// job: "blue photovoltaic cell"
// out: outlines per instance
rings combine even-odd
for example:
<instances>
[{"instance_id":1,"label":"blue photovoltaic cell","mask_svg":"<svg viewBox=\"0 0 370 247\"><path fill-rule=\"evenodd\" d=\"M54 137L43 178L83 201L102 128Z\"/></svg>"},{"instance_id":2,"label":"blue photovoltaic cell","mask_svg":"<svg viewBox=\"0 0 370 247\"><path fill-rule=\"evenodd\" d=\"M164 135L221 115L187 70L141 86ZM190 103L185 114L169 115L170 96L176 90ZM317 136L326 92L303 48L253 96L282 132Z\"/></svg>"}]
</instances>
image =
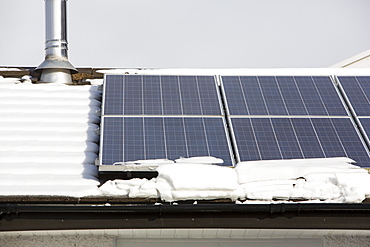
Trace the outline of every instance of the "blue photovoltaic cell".
<instances>
[{"instance_id":1,"label":"blue photovoltaic cell","mask_svg":"<svg viewBox=\"0 0 370 247\"><path fill-rule=\"evenodd\" d=\"M252 124L252 120L249 118L236 118L232 120L232 129L234 136L236 150L239 154L239 161L258 160L262 159L256 139L254 129Z\"/></svg>"},{"instance_id":2,"label":"blue photovoltaic cell","mask_svg":"<svg viewBox=\"0 0 370 247\"><path fill-rule=\"evenodd\" d=\"M222 77L222 83L227 103L227 106L229 110L229 114L238 115L250 115L247 107L246 106L246 99L242 89L243 83L242 85L241 80L239 77L233 76L230 76L226 77Z\"/></svg>"},{"instance_id":3,"label":"blue photovoltaic cell","mask_svg":"<svg viewBox=\"0 0 370 247\"><path fill-rule=\"evenodd\" d=\"M265 100L269 115L287 115L286 103L284 102L282 96L281 98L282 93L280 88L277 83L277 82L274 77L268 76L263 76L265 77L260 77L258 78L260 83L261 91L263 92L263 96Z\"/></svg>"},{"instance_id":4,"label":"blue photovoltaic cell","mask_svg":"<svg viewBox=\"0 0 370 247\"><path fill-rule=\"evenodd\" d=\"M297 136L298 141L303 154L304 159L305 158L311 158L326 157L322 148L322 146L318 139L318 137L315 130L311 119L307 118L300 118L298 119L292 119L292 124L294 129Z\"/></svg>"},{"instance_id":5,"label":"blue photovoltaic cell","mask_svg":"<svg viewBox=\"0 0 370 247\"><path fill-rule=\"evenodd\" d=\"M346 126L346 122L350 121L347 119L339 119L319 118L313 120L312 123L316 132L316 134L320 142L323 153L328 157L343 157L347 156L346 149L350 149L350 147L344 143L346 139L341 140L341 138L337 135L341 135L352 132L354 132L349 135L356 136L357 134L354 128L345 129L345 133L338 133L337 126L341 125ZM353 151L350 152L353 153Z\"/></svg>"},{"instance_id":6,"label":"blue photovoltaic cell","mask_svg":"<svg viewBox=\"0 0 370 247\"><path fill-rule=\"evenodd\" d=\"M343 105L343 104L338 95L338 93L329 77L319 76L314 77L308 77L313 79L312 82L316 88L321 101L324 105L326 112L331 116L347 116L348 114ZM320 107L314 103L312 107L308 108L311 116L316 114L312 114L318 109L314 109ZM301 82L297 85L301 86L306 83L300 81L301 78L308 78L306 77L296 77L297 82ZM309 97L313 95L306 94L306 98L311 98Z\"/></svg>"},{"instance_id":7,"label":"blue photovoltaic cell","mask_svg":"<svg viewBox=\"0 0 370 247\"><path fill-rule=\"evenodd\" d=\"M281 159L282 157L280 150L278 145L276 145L276 139L275 134L269 119L265 119L258 118L254 119L251 119L252 121L255 138L256 141L259 147L269 147L267 148L259 148L259 152L261 157L263 157L263 159Z\"/></svg>"},{"instance_id":8,"label":"blue photovoltaic cell","mask_svg":"<svg viewBox=\"0 0 370 247\"><path fill-rule=\"evenodd\" d=\"M124 161L130 161L146 159L152 159L167 158L172 160L181 157L208 156L212 156L220 158L224 160L224 165L232 167L233 163L224 123L222 117L214 118L190 117L104 117L103 136L103 144L101 161L103 165L110 165L115 162Z\"/></svg>"},{"instance_id":9,"label":"blue photovoltaic cell","mask_svg":"<svg viewBox=\"0 0 370 247\"><path fill-rule=\"evenodd\" d=\"M103 118L103 128L102 132L104 137L101 142L102 148L102 154L101 160L102 164L107 165L111 165L115 162L119 162L123 160L123 118L115 118L109 117L111 118L105 117L107 118Z\"/></svg>"},{"instance_id":10,"label":"blue photovoltaic cell","mask_svg":"<svg viewBox=\"0 0 370 247\"><path fill-rule=\"evenodd\" d=\"M138 97L140 98L143 104L143 113L149 113L154 115L158 115L162 114L163 110L163 106L161 98L162 98L161 94L162 88L161 82L159 77L157 76L146 76L141 79L143 80L142 87L142 96ZM125 101L128 102L129 100ZM131 113L134 114L136 113Z\"/></svg>"},{"instance_id":11,"label":"blue photovoltaic cell","mask_svg":"<svg viewBox=\"0 0 370 247\"><path fill-rule=\"evenodd\" d=\"M370 167L370 158L354 126L349 118L231 118L232 126L237 152L240 161L281 159L304 158L343 157L349 157L355 160L359 166L366 167Z\"/></svg>"},{"instance_id":12,"label":"blue photovoltaic cell","mask_svg":"<svg viewBox=\"0 0 370 247\"><path fill-rule=\"evenodd\" d=\"M295 78L290 76L286 76L282 77L278 77L276 78L281 91L282 97L284 101L288 111L288 115L308 115L308 113L300 91L297 85Z\"/></svg>"},{"instance_id":13,"label":"blue photovoltaic cell","mask_svg":"<svg viewBox=\"0 0 370 247\"><path fill-rule=\"evenodd\" d=\"M359 120L365 132L365 133L369 140L370 140L370 118L359 118Z\"/></svg>"},{"instance_id":14,"label":"blue photovoltaic cell","mask_svg":"<svg viewBox=\"0 0 370 247\"><path fill-rule=\"evenodd\" d=\"M139 114L143 113L143 99L142 101L143 95L143 88L142 81L140 76L129 76L131 77L124 76L123 81L124 85L123 86L123 91L121 95L120 96L122 95L123 99L120 100L123 102L123 113L129 115ZM110 97L109 91L106 92L106 97ZM109 82L109 80L106 81L108 88ZM159 105L155 107L160 107ZM106 115L110 113L105 113Z\"/></svg>"},{"instance_id":15,"label":"blue photovoltaic cell","mask_svg":"<svg viewBox=\"0 0 370 247\"><path fill-rule=\"evenodd\" d=\"M352 158L356 161L359 166L364 167L370 167L370 164L369 157L368 153L363 151L361 147L362 142L357 138L354 137L357 133L355 129L354 128L350 128L348 122L346 122L350 120L344 119L335 119L334 121L333 119L333 124L337 132L338 133L348 157Z\"/></svg>"},{"instance_id":16,"label":"blue photovoltaic cell","mask_svg":"<svg viewBox=\"0 0 370 247\"><path fill-rule=\"evenodd\" d=\"M347 77L342 76L338 77L338 78L343 89L357 116L370 116L370 76L345 76Z\"/></svg>"},{"instance_id":17,"label":"blue photovoltaic cell","mask_svg":"<svg viewBox=\"0 0 370 247\"><path fill-rule=\"evenodd\" d=\"M323 97L319 94L318 89L315 82L319 80L319 77L315 77L315 81L312 78L313 77L295 77L297 87L304 102L309 115L328 115L328 113L325 107ZM331 86L331 82L330 82L325 83L326 86L330 85L330 86L326 88L331 88L333 91L333 96L337 96L335 89ZM331 114L334 115L344 115L342 114ZM339 97L336 97L338 102L339 101ZM329 80L330 81L330 79L326 77L323 77ZM341 102L339 102L339 105L341 105Z\"/></svg>"},{"instance_id":18,"label":"blue photovoltaic cell","mask_svg":"<svg viewBox=\"0 0 370 247\"><path fill-rule=\"evenodd\" d=\"M316 76L312 77L306 76L280 76L276 77L272 76L222 76L222 83L227 105L228 111L230 115L251 115L301 116L319 115L326 116L349 116L330 78Z\"/></svg>"},{"instance_id":19,"label":"blue photovoltaic cell","mask_svg":"<svg viewBox=\"0 0 370 247\"><path fill-rule=\"evenodd\" d=\"M114 75L106 77L109 78L109 83L105 90L105 92L109 92L109 94L105 93L104 104L104 112L106 112L110 114L111 115L118 115L122 113L123 111L122 97L121 97L123 90L123 77Z\"/></svg>"},{"instance_id":20,"label":"blue photovoltaic cell","mask_svg":"<svg viewBox=\"0 0 370 247\"><path fill-rule=\"evenodd\" d=\"M187 77L181 77L179 84L179 85L182 104L183 111L182 109L182 114L187 115L202 115L202 111L200 101L199 93L197 85L198 83L195 77L185 76Z\"/></svg>"},{"instance_id":21,"label":"blue photovoltaic cell","mask_svg":"<svg viewBox=\"0 0 370 247\"><path fill-rule=\"evenodd\" d=\"M214 77L210 76L168 76L146 75L107 75L105 79L104 100L103 104L104 108L103 115L222 115L218 90Z\"/></svg>"},{"instance_id":22,"label":"blue photovoltaic cell","mask_svg":"<svg viewBox=\"0 0 370 247\"><path fill-rule=\"evenodd\" d=\"M167 115L178 115L182 113L182 106L180 90L179 91L178 77L176 76L164 76L166 77L162 77L161 84L162 88L163 88L167 89L162 91L163 109L163 113Z\"/></svg>"},{"instance_id":23,"label":"blue photovoltaic cell","mask_svg":"<svg viewBox=\"0 0 370 247\"><path fill-rule=\"evenodd\" d=\"M219 115L221 114L220 105L220 98L218 86L216 88L214 78L202 76L204 77L200 77L196 77L198 81L197 85L200 99L200 103L202 107L202 114L200 115Z\"/></svg>"},{"instance_id":24,"label":"blue photovoltaic cell","mask_svg":"<svg viewBox=\"0 0 370 247\"><path fill-rule=\"evenodd\" d=\"M241 89L244 95L244 97L247 107L247 112L251 115L268 115L268 112L263 94L262 94L259 81L257 77L240 77L242 89L241 87Z\"/></svg>"},{"instance_id":25,"label":"blue photovoltaic cell","mask_svg":"<svg viewBox=\"0 0 370 247\"><path fill-rule=\"evenodd\" d=\"M276 136L276 140L278 140L279 146L281 153L281 157L284 157L284 159L303 158L303 153L296 135L297 135L296 132L293 127L292 123L290 119L278 118L272 118L271 123L274 129L274 132Z\"/></svg>"}]
</instances>

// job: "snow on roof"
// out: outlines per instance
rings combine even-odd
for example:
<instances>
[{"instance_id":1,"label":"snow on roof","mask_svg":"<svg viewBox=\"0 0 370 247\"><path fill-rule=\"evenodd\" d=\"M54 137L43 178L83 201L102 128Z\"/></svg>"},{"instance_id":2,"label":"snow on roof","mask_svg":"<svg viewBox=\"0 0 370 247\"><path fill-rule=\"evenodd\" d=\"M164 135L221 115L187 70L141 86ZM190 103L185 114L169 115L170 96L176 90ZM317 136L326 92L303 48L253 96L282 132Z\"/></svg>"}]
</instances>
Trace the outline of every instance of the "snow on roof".
<instances>
[{"instance_id":1,"label":"snow on roof","mask_svg":"<svg viewBox=\"0 0 370 247\"><path fill-rule=\"evenodd\" d=\"M97 157L99 136L95 133L100 121L95 112L100 109L100 101L101 93L97 90L97 86L72 86L53 84L40 84L22 83L16 78L0 78L0 142L0 194L4 196L25 195L68 196L79 197L89 195L99 195L97 188L99 184L97 177L97 168L94 164Z\"/></svg>"},{"instance_id":2,"label":"snow on roof","mask_svg":"<svg viewBox=\"0 0 370 247\"><path fill-rule=\"evenodd\" d=\"M21 71L21 69L15 68L10 68L0 67L0 71Z\"/></svg>"},{"instance_id":3,"label":"snow on roof","mask_svg":"<svg viewBox=\"0 0 370 247\"><path fill-rule=\"evenodd\" d=\"M333 75L342 76L370 76L370 68L274 68L268 69L264 68L250 69L243 68L229 69L198 69L176 68L168 69L121 69L99 70L96 72L106 74L116 74L120 75L125 74L152 75L206 75L210 76L219 75L224 75L226 76L231 75L242 76L246 75L253 76L322 76L329 76Z\"/></svg>"},{"instance_id":4,"label":"snow on roof","mask_svg":"<svg viewBox=\"0 0 370 247\"><path fill-rule=\"evenodd\" d=\"M18 78L0 78L0 165L0 194L4 196L25 195L66 196L78 197L89 196L118 196L128 198L159 198L166 201L216 199L227 198L240 203L267 203L296 200L312 202L360 202L370 197L370 176L367 171L351 164L353 161L347 158L316 159L304 160L255 161L239 163L236 168L222 167L213 165L223 162L212 157L196 157L171 161L136 161L117 164L135 166L139 165L152 166L159 172L158 177L151 180L143 179L121 180L108 181L98 189L99 183L97 176L97 168L94 164L97 157L99 137L96 133L100 120L96 113L101 108L99 86L69 86L57 84L31 84L27 77L23 84ZM200 74L204 75L227 74L273 74L277 70L212 70L181 70L167 70L142 70L108 71L113 73L134 74ZM317 70L317 74L326 75L339 74L332 72L337 71L347 75L352 74L359 75L359 70ZM297 70L296 75L303 75L309 72L305 70ZM370 70L361 70L363 75L370 75Z\"/></svg>"}]
</instances>

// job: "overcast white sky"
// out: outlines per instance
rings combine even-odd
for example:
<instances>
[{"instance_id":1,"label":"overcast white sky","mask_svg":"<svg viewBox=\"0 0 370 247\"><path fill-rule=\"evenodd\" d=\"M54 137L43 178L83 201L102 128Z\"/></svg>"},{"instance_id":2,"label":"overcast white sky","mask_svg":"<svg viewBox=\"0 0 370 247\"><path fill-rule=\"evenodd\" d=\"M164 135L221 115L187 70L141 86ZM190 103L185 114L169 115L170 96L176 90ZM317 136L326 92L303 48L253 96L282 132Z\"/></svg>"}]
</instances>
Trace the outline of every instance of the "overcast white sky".
<instances>
[{"instance_id":1,"label":"overcast white sky","mask_svg":"<svg viewBox=\"0 0 370 247\"><path fill-rule=\"evenodd\" d=\"M243 68L310 67L327 67L370 48L370 0L180 0L68 0L68 27L69 57L74 67L161 68ZM44 0L0 0L0 66L37 66L44 60Z\"/></svg>"}]
</instances>

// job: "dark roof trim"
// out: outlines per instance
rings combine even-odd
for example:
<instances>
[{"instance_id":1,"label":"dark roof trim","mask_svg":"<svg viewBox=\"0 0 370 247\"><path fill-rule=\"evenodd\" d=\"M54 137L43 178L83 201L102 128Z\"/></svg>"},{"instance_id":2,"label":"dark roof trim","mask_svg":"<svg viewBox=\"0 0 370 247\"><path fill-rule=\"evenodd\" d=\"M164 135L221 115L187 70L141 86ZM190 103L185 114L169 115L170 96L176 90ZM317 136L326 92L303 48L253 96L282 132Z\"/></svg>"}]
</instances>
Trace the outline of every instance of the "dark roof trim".
<instances>
[{"instance_id":1,"label":"dark roof trim","mask_svg":"<svg viewBox=\"0 0 370 247\"><path fill-rule=\"evenodd\" d=\"M0 68L14 69L16 70L0 70L0 76L7 77L19 77L19 78L25 75L30 75L34 77L39 77L40 75L40 71L36 71L34 67L1 67L0 65ZM78 72L77 74L73 74L73 80L78 81L76 80L89 79L102 79L104 76L104 74L96 72L99 70L103 70L107 68L100 68L80 67L82 68L77 68Z\"/></svg>"},{"instance_id":2,"label":"dark roof trim","mask_svg":"<svg viewBox=\"0 0 370 247\"><path fill-rule=\"evenodd\" d=\"M53 204L65 205L72 204L83 204L87 205L96 204L103 204L108 203L112 204L129 205L151 205L157 203L168 204L172 204L164 202L159 198L131 198L120 196L92 196L82 197L60 196L45 196L27 195L5 196L0 196L0 205L3 204ZM213 200L193 200L177 201L177 204L192 204L197 201L197 204L219 204L223 203L228 204L235 204L235 202L230 199L213 199ZM363 203L370 203L370 198L368 198L363 201ZM280 203L284 203L282 200ZM296 203L300 203L297 200ZM321 205L319 204L313 204L316 205Z\"/></svg>"},{"instance_id":3,"label":"dark roof trim","mask_svg":"<svg viewBox=\"0 0 370 247\"><path fill-rule=\"evenodd\" d=\"M250 228L261 229L353 229L370 230L370 204L300 204L261 204L251 205L203 204L195 205L127 205L123 206L65 205L32 205L10 204L0 204L0 231L35 230L95 229L123 229L142 228L146 229L165 228L233 228L246 229Z\"/></svg>"}]
</instances>

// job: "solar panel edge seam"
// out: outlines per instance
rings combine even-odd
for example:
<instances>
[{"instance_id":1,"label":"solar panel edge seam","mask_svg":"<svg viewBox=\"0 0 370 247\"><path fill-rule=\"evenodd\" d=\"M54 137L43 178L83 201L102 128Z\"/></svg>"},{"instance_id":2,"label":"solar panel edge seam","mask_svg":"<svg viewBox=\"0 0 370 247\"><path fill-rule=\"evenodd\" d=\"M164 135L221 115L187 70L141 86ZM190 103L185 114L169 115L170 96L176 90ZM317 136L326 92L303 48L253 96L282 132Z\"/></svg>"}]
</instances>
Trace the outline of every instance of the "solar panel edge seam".
<instances>
[{"instance_id":1,"label":"solar panel edge seam","mask_svg":"<svg viewBox=\"0 0 370 247\"><path fill-rule=\"evenodd\" d=\"M219 100L218 100L221 111L221 115L225 117L226 113L225 104L222 93L221 92L221 77L216 75L215 74L214 78L216 86L216 90L218 97Z\"/></svg>"},{"instance_id":2,"label":"solar panel edge seam","mask_svg":"<svg viewBox=\"0 0 370 247\"><path fill-rule=\"evenodd\" d=\"M223 87L222 76L218 75L214 77L217 83L217 87L220 101L223 113L223 119L225 126L225 130L227 135L227 139L228 141L231 154L231 158L234 166L238 163L240 162L237 148L234 141L233 140L233 132L232 134L233 129L231 125L231 121L228 117L229 114L227 104L226 96L225 91Z\"/></svg>"},{"instance_id":3,"label":"solar panel edge seam","mask_svg":"<svg viewBox=\"0 0 370 247\"><path fill-rule=\"evenodd\" d=\"M218 76L216 77L218 81L219 85L220 98L222 102L222 105L224 109L224 117L226 125L227 135L228 133L228 138L230 142L230 146L232 151L233 159L235 163L235 165L241 161L235 138L234 131L230 117L229 118L230 114L226 94L223 81L223 76Z\"/></svg>"}]
</instances>

